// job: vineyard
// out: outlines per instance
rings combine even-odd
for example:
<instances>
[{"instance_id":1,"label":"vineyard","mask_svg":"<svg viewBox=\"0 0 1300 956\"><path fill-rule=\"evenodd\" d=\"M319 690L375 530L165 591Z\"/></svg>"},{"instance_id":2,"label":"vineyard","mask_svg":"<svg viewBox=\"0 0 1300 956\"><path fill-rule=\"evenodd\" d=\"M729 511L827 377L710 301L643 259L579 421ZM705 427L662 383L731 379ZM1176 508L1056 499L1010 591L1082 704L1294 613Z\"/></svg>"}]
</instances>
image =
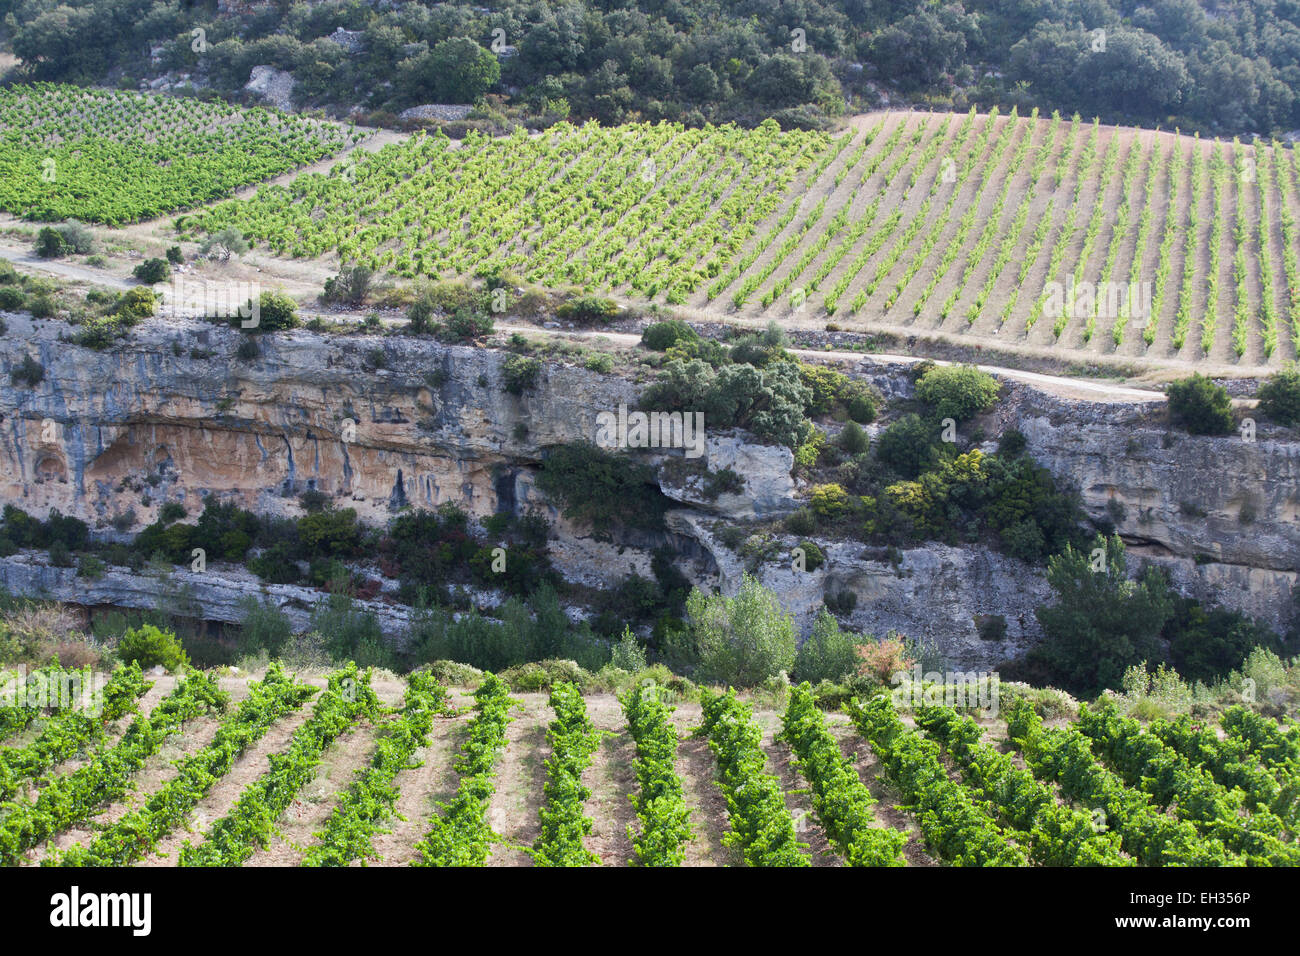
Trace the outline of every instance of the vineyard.
<instances>
[{"instance_id":1,"label":"vineyard","mask_svg":"<svg viewBox=\"0 0 1300 956\"><path fill-rule=\"evenodd\" d=\"M1300 328L1300 251L1294 229L1300 210L1300 153L1276 143L1219 142L1165 132L1106 127L1075 117L1002 114L879 114L856 118L842 134L780 132L771 122L756 130L646 125L610 128L561 124L537 136L471 137L456 145L439 134L414 136L322 174L308 174L182 218L178 226L191 237L234 225L278 256L358 262L401 278L472 276L504 268L530 283L601 290L762 322L955 336L975 344L1018 346L1070 356L1100 355L1247 366L1278 365L1295 357Z\"/></svg>"},{"instance_id":2,"label":"vineyard","mask_svg":"<svg viewBox=\"0 0 1300 956\"><path fill-rule=\"evenodd\" d=\"M258 108L242 109L225 103L54 85L36 85L0 89L0 208L17 216L37 220L77 219L114 225L152 218L229 195L232 190L328 157L362 138L360 131Z\"/></svg>"},{"instance_id":3,"label":"vineyard","mask_svg":"<svg viewBox=\"0 0 1300 956\"><path fill-rule=\"evenodd\" d=\"M702 689L698 703L646 682L617 697L558 684L548 693L517 693L489 674L474 691L442 685L426 672L401 682L348 665L322 679L302 679L273 664L259 680L206 675L151 678L132 665L114 672L98 713L1 711L0 776L7 788L0 809L0 857L5 865L340 866L626 865L873 866L1293 866L1300 862L1300 728L1235 706L1214 722L1178 717L1141 724L1107 701L1081 706L1077 720L1044 719L1023 699L1006 700L998 718L978 718L938 703L900 710L886 695L848 702L843 712L820 711L807 684L767 703Z\"/></svg>"}]
</instances>

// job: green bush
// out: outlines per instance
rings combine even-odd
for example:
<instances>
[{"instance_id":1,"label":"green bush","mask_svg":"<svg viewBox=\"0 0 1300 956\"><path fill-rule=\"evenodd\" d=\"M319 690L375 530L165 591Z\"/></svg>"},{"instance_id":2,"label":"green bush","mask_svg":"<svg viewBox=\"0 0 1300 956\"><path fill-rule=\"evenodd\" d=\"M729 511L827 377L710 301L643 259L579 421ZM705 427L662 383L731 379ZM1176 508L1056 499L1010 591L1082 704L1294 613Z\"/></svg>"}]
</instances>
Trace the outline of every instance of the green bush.
<instances>
[{"instance_id":1,"label":"green bush","mask_svg":"<svg viewBox=\"0 0 1300 956\"><path fill-rule=\"evenodd\" d=\"M115 310L116 314L129 322L137 321L155 315L157 299L152 289L145 287L136 287L125 292L118 301Z\"/></svg>"},{"instance_id":2,"label":"green bush","mask_svg":"<svg viewBox=\"0 0 1300 956\"><path fill-rule=\"evenodd\" d=\"M641 343L645 348L657 351L664 351L682 341L695 341L699 339L698 333L687 323L681 320L671 319L651 324L643 331Z\"/></svg>"},{"instance_id":3,"label":"green bush","mask_svg":"<svg viewBox=\"0 0 1300 956\"><path fill-rule=\"evenodd\" d=\"M26 304L27 309L34 318L52 318L58 313L58 304L54 297L48 293L41 292L30 296Z\"/></svg>"},{"instance_id":4,"label":"green bush","mask_svg":"<svg viewBox=\"0 0 1300 956\"><path fill-rule=\"evenodd\" d=\"M989 408L997 401L1000 387L994 378L973 366L932 367L917 380L916 391L917 398L931 406L938 419L951 418L958 422L964 421Z\"/></svg>"},{"instance_id":5,"label":"green bush","mask_svg":"<svg viewBox=\"0 0 1300 956\"><path fill-rule=\"evenodd\" d=\"M10 286L19 284L21 280L20 275L14 266L7 260L0 260L0 286Z\"/></svg>"},{"instance_id":6,"label":"green bush","mask_svg":"<svg viewBox=\"0 0 1300 956\"><path fill-rule=\"evenodd\" d=\"M803 540L798 543L797 548L802 550L804 555L804 567L807 572L813 572L819 569L825 562L825 555L821 548L814 542L810 540Z\"/></svg>"},{"instance_id":7,"label":"green bush","mask_svg":"<svg viewBox=\"0 0 1300 956\"><path fill-rule=\"evenodd\" d=\"M562 304L557 310L558 318L583 324L606 324L619 315L619 307L612 299L588 295L578 297Z\"/></svg>"},{"instance_id":8,"label":"green bush","mask_svg":"<svg viewBox=\"0 0 1300 956\"><path fill-rule=\"evenodd\" d=\"M855 635L841 630L837 621L829 612L823 609L817 616L811 633L796 654L793 675L794 680L815 683L822 681L838 682L856 671L858 660L856 649L859 642Z\"/></svg>"},{"instance_id":9,"label":"green bush","mask_svg":"<svg viewBox=\"0 0 1300 956\"><path fill-rule=\"evenodd\" d=\"M856 421L850 420L841 431L838 437L838 443L840 448L852 457L868 451L870 443L869 437Z\"/></svg>"},{"instance_id":10,"label":"green bush","mask_svg":"<svg viewBox=\"0 0 1300 956\"><path fill-rule=\"evenodd\" d=\"M180 642L173 632L161 629L149 624L144 624L139 627L129 630L122 636L117 649L118 656L125 663L138 663L142 670L160 666L169 672L174 673L187 667L189 662Z\"/></svg>"},{"instance_id":11,"label":"green bush","mask_svg":"<svg viewBox=\"0 0 1300 956\"><path fill-rule=\"evenodd\" d=\"M604 533L618 523L639 527L659 527L665 508L663 496L658 493L653 470L625 455L606 450L585 441L550 448L537 478L537 487L560 505L566 518L590 524L598 533Z\"/></svg>"},{"instance_id":12,"label":"green bush","mask_svg":"<svg viewBox=\"0 0 1300 956\"><path fill-rule=\"evenodd\" d=\"M133 275L139 281L148 285L154 285L167 281L171 274L170 264L167 259L159 258L150 258L139 264L133 270Z\"/></svg>"},{"instance_id":13,"label":"green bush","mask_svg":"<svg viewBox=\"0 0 1300 956\"><path fill-rule=\"evenodd\" d=\"M696 589L686 600L691 636L698 658L698 677L705 682L744 688L757 686L783 671L787 673L793 668L796 654L794 621L785 611L776 595L748 575L744 575L737 596L706 595Z\"/></svg>"},{"instance_id":14,"label":"green bush","mask_svg":"<svg viewBox=\"0 0 1300 956\"><path fill-rule=\"evenodd\" d=\"M860 424L866 424L875 420L877 412L875 394L869 385L861 381L850 379L841 388L837 397L851 420Z\"/></svg>"},{"instance_id":15,"label":"green bush","mask_svg":"<svg viewBox=\"0 0 1300 956\"><path fill-rule=\"evenodd\" d=\"M10 373L11 381L14 385L23 384L30 388L34 388L44 380L45 372L43 365L26 353L23 359Z\"/></svg>"},{"instance_id":16,"label":"green bush","mask_svg":"<svg viewBox=\"0 0 1300 956\"><path fill-rule=\"evenodd\" d=\"M181 265L184 261L184 255L182 249L175 245L168 248L165 253L167 261L173 265Z\"/></svg>"},{"instance_id":17,"label":"green bush","mask_svg":"<svg viewBox=\"0 0 1300 956\"><path fill-rule=\"evenodd\" d=\"M51 259L61 257L71 252L71 247L60 232L54 228L48 226L41 229L38 233L34 249L36 255L41 258Z\"/></svg>"},{"instance_id":18,"label":"green bush","mask_svg":"<svg viewBox=\"0 0 1300 956\"><path fill-rule=\"evenodd\" d=\"M1194 600L1175 596L1173 613L1162 631L1162 638L1168 642L1170 661L1181 676L1190 681L1200 681L1210 684L1225 678L1241 665L1255 648L1262 648L1275 653L1286 653L1294 651L1286 647L1277 635L1241 613L1218 607L1207 610Z\"/></svg>"},{"instance_id":19,"label":"green bush","mask_svg":"<svg viewBox=\"0 0 1300 956\"><path fill-rule=\"evenodd\" d=\"M1062 687L1078 696L1092 697L1107 689L1118 689L1125 670L1136 663L1159 660L1163 655L1159 636L1175 609L1167 585L1156 570L1149 567L1137 581L1127 578L1125 548L1118 536L1107 539L1097 536L1091 546L1104 552L1103 569L1094 572L1091 553L1069 547L1049 560L1047 578L1056 596L1056 604L1036 608L1036 615L1046 638L1028 655L1030 664L1037 662L1045 666L1047 679L1038 682Z\"/></svg>"},{"instance_id":20,"label":"green bush","mask_svg":"<svg viewBox=\"0 0 1300 956\"><path fill-rule=\"evenodd\" d=\"M943 455L939 423L914 414L908 414L888 426L874 441L875 459L904 479L915 479L922 473L935 467Z\"/></svg>"},{"instance_id":21,"label":"green bush","mask_svg":"<svg viewBox=\"0 0 1300 956\"><path fill-rule=\"evenodd\" d=\"M1293 364L1287 368L1274 373L1258 390L1259 408L1264 416L1280 424L1293 427L1300 424L1300 365Z\"/></svg>"},{"instance_id":22,"label":"green bush","mask_svg":"<svg viewBox=\"0 0 1300 956\"><path fill-rule=\"evenodd\" d=\"M492 317L489 313L468 307L457 308L444 322L440 323L436 331L437 337L444 341L454 343L466 343L489 335L493 332L494 324Z\"/></svg>"},{"instance_id":23,"label":"green bush","mask_svg":"<svg viewBox=\"0 0 1300 956\"><path fill-rule=\"evenodd\" d=\"M505 391L516 396L522 395L524 391L535 388L541 372L541 364L539 360L528 356L512 355L504 361L502 369Z\"/></svg>"},{"instance_id":24,"label":"green bush","mask_svg":"<svg viewBox=\"0 0 1300 956\"><path fill-rule=\"evenodd\" d=\"M1190 377L1170 384L1166 390L1168 397L1171 419L1192 434L1213 435L1228 434L1234 430L1235 424L1231 407L1231 400L1226 390L1207 377L1195 373Z\"/></svg>"},{"instance_id":25,"label":"green bush","mask_svg":"<svg viewBox=\"0 0 1300 956\"><path fill-rule=\"evenodd\" d=\"M709 429L735 427L747 429L760 438L797 448L813 430L804 410L811 403L811 392L800 380L798 367L793 362L779 361L761 369L749 364L726 365L716 370L701 360L682 361L674 358L661 371L656 382L644 391L640 403L642 408L666 411L703 412Z\"/></svg>"},{"instance_id":26,"label":"green bush","mask_svg":"<svg viewBox=\"0 0 1300 956\"><path fill-rule=\"evenodd\" d=\"M278 657L293 636L292 627L286 615L276 606L268 601L260 601L251 595L242 600L240 605L243 615L238 644L240 655L255 655L265 650L272 659Z\"/></svg>"},{"instance_id":27,"label":"green bush","mask_svg":"<svg viewBox=\"0 0 1300 956\"><path fill-rule=\"evenodd\" d=\"M229 324L234 328L249 332L277 332L297 328L300 324L294 300L282 292L267 291L260 294L258 301L257 317L258 325L245 328L243 323L247 318L237 314L229 317Z\"/></svg>"},{"instance_id":28,"label":"green bush","mask_svg":"<svg viewBox=\"0 0 1300 956\"><path fill-rule=\"evenodd\" d=\"M0 288L0 311L14 312L18 312L23 309L25 302L25 297L19 288L5 286Z\"/></svg>"},{"instance_id":29,"label":"green bush","mask_svg":"<svg viewBox=\"0 0 1300 956\"><path fill-rule=\"evenodd\" d=\"M825 366L799 363L799 372L800 382L810 391L810 399L806 407L807 414L816 416L829 414L834 407L839 395L849 382L848 377L840 372Z\"/></svg>"}]
</instances>

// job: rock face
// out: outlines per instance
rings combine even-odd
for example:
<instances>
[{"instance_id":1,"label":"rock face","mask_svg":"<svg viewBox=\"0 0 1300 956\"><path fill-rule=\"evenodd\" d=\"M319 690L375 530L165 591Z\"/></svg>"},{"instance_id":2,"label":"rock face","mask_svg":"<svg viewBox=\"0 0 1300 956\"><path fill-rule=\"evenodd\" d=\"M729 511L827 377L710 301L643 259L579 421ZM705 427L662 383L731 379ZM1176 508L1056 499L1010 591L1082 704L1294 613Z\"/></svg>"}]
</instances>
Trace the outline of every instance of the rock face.
<instances>
[{"instance_id":1,"label":"rock face","mask_svg":"<svg viewBox=\"0 0 1300 956\"><path fill-rule=\"evenodd\" d=\"M458 121L466 119L472 110L472 105L442 104L426 104L408 108L401 112L397 118L401 121L442 121L447 122Z\"/></svg>"},{"instance_id":2,"label":"rock face","mask_svg":"<svg viewBox=\"0 0 1300 956\"><path fill-rule=\"evenodd\" d=\"M635 403L635 384L558 361L544 364L535 387L516 397L503 389L505 353L400 337L322 336L303 330L259 338L261 355L247 361L236 356L241 332L185 319L149 320L111 351L93 352L61 341L67 325L20 316L7 319L9 332L0 342L0 500L42 517L52 508L81 517L99 531L150 524L165 501L179 502L195 517L210 494L268 514L298 515L297 495L308 489L324 491L371 523L386 522L398 508L455 502L476 517L540 509L553 521L552 561L568 579L592 587L613 586L629 573L650 574L650 553L667 544L694 583L734 591L746 566L719 538L724 527L780 516L801 504L789 450L760 445L737 433L710 433L699 459L664 449L644 453L673 508L664 531L604 541L565 520L536 488L537 473L549 446L598 438L598 416ZM1066 400L1017 384L992 414L985 430L1019 427L1036 459L1077 485L1092 516L1111 521L1129 538L1133 557L1163 563L1184 592L1238 607L1282 629L1295 613L1290 596L1300 570L1300 443L1261 425L1256 442L1170 434L1159 407ZM778 538L753 573L779 593L806 631L825 597L851 591L858 599L848 624L881 635L893 629L927 642L962 668L987 668L1040 637L1032 609L1050 597L1041 570L985 550L926 545L893 556L852 543L825 543L826 565L810 573L793 571L787 554L797 541ZM148 578L117 568L95 583L15 557L0 568L0 585L77 602L151 606ZM194 583L205 616L228 621L240 595L258 588L254 578L208 573ZM865 359L855 371L890 395L907 396L910 384L898 367ZM44 379L34 387L13 383L10 373L28 354L44 366ZM975 622L980 615L1003 615L1005 635L984 641ZM286 607L308 607L320 592L282 587ZM709 490L708 481L726 468L740 479ZM400 632L402 614L386 607L384 622Z\"/></svg>"},{"instance_id":3,"label":"rock face","mask_svg":"<svg viewBox=\"0 0 1300 956\"><path fill-rule=\"evenodd\" d=\"M1110 519L1121 534L1132 539L1156 543L1172 554L1210 559L1217 563L1293 572L1300 570L1300 444L1261 424L1253 442L1239 436L1219 437L1195 436L1168 429L1159 406L1070 404L1039 392L1021 388L1011 403L1016 426L1025 434L1029 453L1056 474L1067 475L1077 484L1086 508L1094 517Z\"/></svg>"},{"instance_id":4,"label":"rock face","mask_svg":"<svg viewBox=\"0 0 1300 956\"><path fill-rule=\"evenodd\" d=\"M269 104L282 111L290 111L293 107L293 93L295 81L291 73L266 65L259 65L252 68L249 81L243 86L246 91L259 96Z\"/></svg>"}]
</instances>

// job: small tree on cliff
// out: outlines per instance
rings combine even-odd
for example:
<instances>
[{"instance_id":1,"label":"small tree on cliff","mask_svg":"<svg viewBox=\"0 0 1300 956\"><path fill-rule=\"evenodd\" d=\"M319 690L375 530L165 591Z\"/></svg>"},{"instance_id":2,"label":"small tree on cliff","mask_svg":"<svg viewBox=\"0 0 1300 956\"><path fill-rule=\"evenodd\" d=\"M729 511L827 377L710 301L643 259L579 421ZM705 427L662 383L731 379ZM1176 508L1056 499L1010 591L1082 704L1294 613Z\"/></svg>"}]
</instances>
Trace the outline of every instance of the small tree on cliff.
<instances>
[{"instance_id":1,"label":"small tree on cliff","mask_svg":"<svg viewBox=\"0 0 1300 956\"><path fill-rule=\"evenodd\" d=\"M1155 568L1147 568L1137 581L1127 578L1125 548L1118 535L1107 539L1097 535L1090 551L1077 551L1068 544L1062 553L1049 558L1047 578L1058 599L1054 605L1040 607L1035 611L1046 640L1031 654L1047 668L1050 682L1080 696L1093 697L1108 688L1118 688L1125 669L1143 661L1154 663L1164 657L1159 636L1175 608L1167 583Z\"/></svg>"},{"instance_id":2,"label":"small tree on cliff","mask_svg":"<svg viewBox=\"0 0 1300 956\"><path fill-rule=\"evenodd\" d=\"M789 672L793 668L796 652L794 620L786 613L775 594L749 575L745 575L737 596L706 595L695 589L687 599L687 609L692 637L699 655L698 676L705 682L742 687L755 686L783 671Z\"/></svg>"}]
</instances>

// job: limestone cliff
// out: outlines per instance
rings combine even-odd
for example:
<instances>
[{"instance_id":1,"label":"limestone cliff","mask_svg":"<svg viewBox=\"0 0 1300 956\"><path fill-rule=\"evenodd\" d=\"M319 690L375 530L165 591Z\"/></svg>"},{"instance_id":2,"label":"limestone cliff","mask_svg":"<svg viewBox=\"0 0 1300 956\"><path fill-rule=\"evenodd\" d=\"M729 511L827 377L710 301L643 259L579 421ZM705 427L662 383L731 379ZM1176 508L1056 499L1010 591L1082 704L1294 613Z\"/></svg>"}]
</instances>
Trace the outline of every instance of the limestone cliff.
<instances>
[{"instance_id":1,"label":"limestone cliff","mask_svg":"<svg viewBox=\"0 0 1300 956\"><path fill-rule=\"evenodd\" d=\"M0 342L0 500L41 516L54 507L102 529L149 524L164 501L179 501L195 516L210 493L264 513L298 514L297 494L313 488L336 496L371 522L383 522L399 508L455 501L475 516L543 507L554 520L553 559L566 578L593 586L612 584L632 571L648 575L650 551L668 543L682 556L682 570L700 585L737 586L742 563L716 536L716 524L777 516L799 505L790 451L757 444L736 433L710 433L700 465L712 472L730 468L745 484L711 498L704 494L702 472L673 453L653 453L662 492L676 503L665 532L605 542L561 519L535 489L536 469L548 446L597 437L597 415L635 402L636 384L559 361L545 363L535 387L516 397L503 388L504 353L399 337L324 336L305 331L259 337L260 355L239 359L240 332L209 324L150 321L112 351L96 352L62 342L67 325L7 316L8 333ZM1300 442L1261 426L1256 442L1170 433L1159 403L1131 405L1067 400L1016 384L989 419L990 430L1019 427L1035 458L1077 486L1091 515L1114 523L1134 544L1134 553L1167 564L1180 588L1260 615L1278 628L1288 623L1300 556ZM977 549L928 546L905 550L895 564L857 544L830 544L825 568L802 574L775 560L755 569L807 624L825 595L851 589L859 599L851 624L878 633L893 629L926 639L960 666L989 666L1038 637L1032 609L1048 595L1040 570ZM71 600L86 587L85 603L149 604L152 584L126 581L122 570L93 586L17 556L0 563L0 584ZM253 581L209 571L202 604L213 619L234 620L230 594L255 588ZM865 358L856 370L891 396L907 396L910 384L899 367ZM35 388L12 383L9 372L26 354L38 359L46 373ZM974 618L999 613L1008 621L1004 639L981 641ZM293 588L275 599L290 608L310 600L314 592Z\"/></svg>"}]
</instances>

